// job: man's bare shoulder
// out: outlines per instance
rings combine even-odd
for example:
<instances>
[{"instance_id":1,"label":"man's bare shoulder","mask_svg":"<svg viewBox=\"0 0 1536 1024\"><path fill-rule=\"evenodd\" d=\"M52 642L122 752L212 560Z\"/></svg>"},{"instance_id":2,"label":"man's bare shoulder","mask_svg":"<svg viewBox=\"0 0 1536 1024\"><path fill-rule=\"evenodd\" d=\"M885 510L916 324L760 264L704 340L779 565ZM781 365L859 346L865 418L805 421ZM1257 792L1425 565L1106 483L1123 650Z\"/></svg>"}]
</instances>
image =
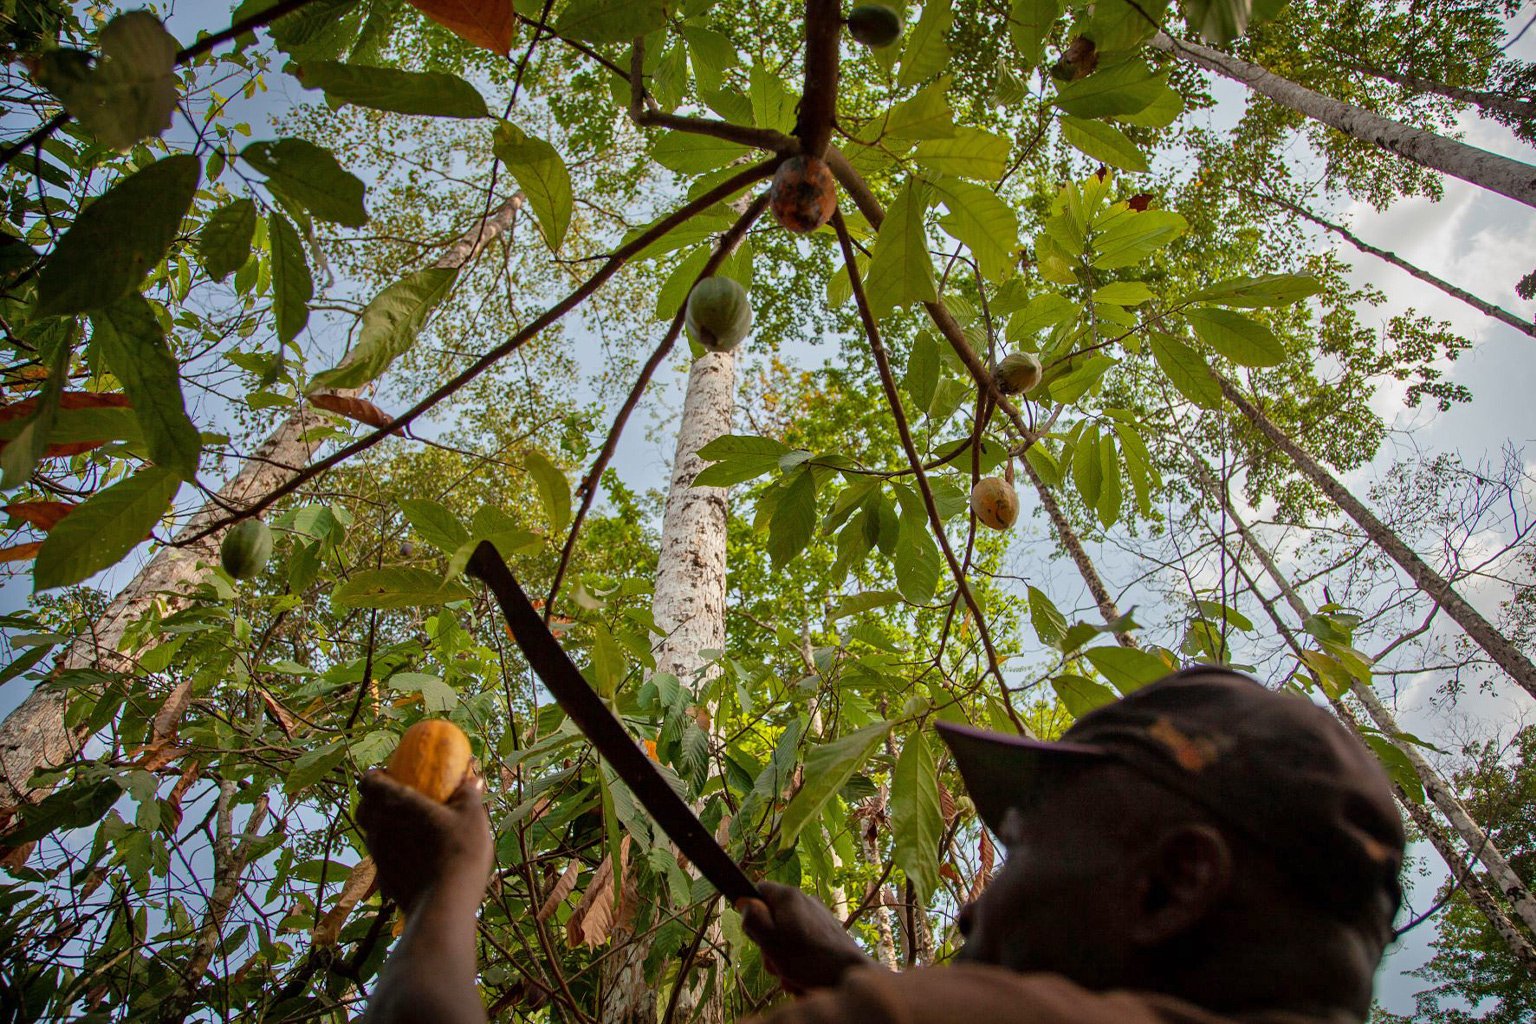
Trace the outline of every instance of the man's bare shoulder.
<instances>
[{"instance_id":1,"label":"man's bare shoulder","mask_svg":"<svg viewBox=\"0 0 1536 1024\"><path fill-rule=\"evenodd\" d=\"M869 1024L1336 1024L1322 1019L1281 1013L1235 1018L1215 1014L1178 999L1157 994L1125 991L1093 993L1056 974L1022 974L998 967L967 963L892 973L875 968L850 972L838 987L817 992L807 999L781 1007L756 1024L846 1024L849 1020Z\"/></svg>"}]
</instances>

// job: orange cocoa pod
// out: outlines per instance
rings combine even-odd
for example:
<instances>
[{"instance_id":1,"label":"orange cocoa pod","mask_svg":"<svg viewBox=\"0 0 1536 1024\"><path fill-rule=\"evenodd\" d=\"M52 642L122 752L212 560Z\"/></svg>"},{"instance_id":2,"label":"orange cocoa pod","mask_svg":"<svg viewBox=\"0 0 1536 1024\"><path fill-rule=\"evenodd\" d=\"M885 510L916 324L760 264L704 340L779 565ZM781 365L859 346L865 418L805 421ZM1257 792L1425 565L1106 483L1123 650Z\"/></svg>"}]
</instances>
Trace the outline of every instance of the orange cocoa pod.
<instances>
[{"instance_id":1,"label":"orange cocoa pod","mask_svg":"<svg viewBox=\"0 0 1536 1024\"><path fill-rule=\"evenodd\" d=\"M430 719L417 722L406 731L391 757L386 770L390 776L439 802L445 802L456 790L470 771L472 756L470 741L463 731L445 719Z\"/></svg>"},{"instance_id":2,"label":"orange cocoa pod","mask_svg":"<svg viewBox=\"0 0 1536 1024\"><path fill-rule=\"evenodd\" d=\"M823 160L804 155L788 158L780 164L774 176L770 192L771 210L781 226L794 233L808 233L828 223L837 206L836 186L831 170Z\"/></svg>"}]
</instances>

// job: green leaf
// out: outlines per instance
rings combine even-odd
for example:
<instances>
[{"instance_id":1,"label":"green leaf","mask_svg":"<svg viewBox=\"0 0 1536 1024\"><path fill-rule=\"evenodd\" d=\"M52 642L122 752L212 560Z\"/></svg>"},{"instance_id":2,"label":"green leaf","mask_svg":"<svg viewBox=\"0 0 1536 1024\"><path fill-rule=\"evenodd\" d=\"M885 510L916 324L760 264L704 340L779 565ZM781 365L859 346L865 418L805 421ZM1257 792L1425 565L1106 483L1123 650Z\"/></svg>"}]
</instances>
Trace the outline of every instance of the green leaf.
<instances>
[{"instance_id":1,"label":"green leaf","mask_svg":"<svg viewBox=\"0 0 1536 1024\"><path fill-rule=\"evenodd\" d=\"M694 480L694 486L728 486L751 479L778 468L780 459L792 450L772 438L744 435L722 435L702 447L698 453L699 457L714 464L705 468Z\"/></svg>"},{"instance_id":2,"label":"green leaf","mask_svg":"<svg viewBox=\"0 0 1536 1024\"><path fill-rule=\"evenodd\" d=\"M1042 330L1055 327L1077 316L1080 311L1078 304L1055 292L1047 291L1033 297L1024 308L1010 317L1007 329L1007 338L1015 343L1031 339Z\"/></svg>"},{"instance_id":3,"label":"green leaf","mask_svg":"<svg viewBox=\"0 0 1536 1024\"><path fill-rule=\"evenodd\" d=\"M68 315L107 306L136 290L143 278L166 254L192 201L200 175L198 159L189 155L175 155L159 160L122 179L82 211L58 243L38 276L36 316Z\"/></svg>"},{"instance_id":4,"label":"green leaf","mask_svg":"<svg viewBox=\"0 0 1536 1024\"><path fill-rule=\"evenodd\" d=\"M695 25L684 25L680 31L687 45L690 61L700 89L705 92L720 90L725 72L737 66L737 53L735 45L726 37L715 31ZM695 136L699 141L703 141L702 137Z\"/></svg>"},{"instance_id":5,"label":"green leaf","mask_svg":"<svg viewBox=\"0 0 1536 1024\"><path fill-rule=\"evenodd\" d=\"M1149 164L1144 154L1122 131L1102 121L1065 116L1060 119L1063 138L1073 147L1104 164L1133 172L1144 172L1149 170Z\"/></svg>"},{"instance_id":6,"label":"green leaf","mask_svg":"<svg viewBox=\"0 0 1536 1024\"><path fill-rule=\"evenodd\" d=\"M1313 276L1294 274L1273 274L1254 278L1236 278L1214 284L1188 297L1188 301L1243 308L1290 305L1321 292L1322 284Z\"/></svg>"},{"instance_id":7,"label":"green leaf","mask_svg":"<svg viewBox=\"0 0 1536 1024\"><path fill-rule=\"evenodd\" d=\"M402 513L423 540L446 553L452 553L470 540L470 533L450 510L440 503L429 499L407 498L397 501Z\"/></svg>"},{"instance_id":8,"label":"green leaf","mask_svg":"<svg viewBox=\"0 0 1536 1024\"><path fill-rule=\"evenodd\" d=\"M1114 115L1114 120L1122 124L1139 127L1158 129L1167 127L1173 123L1185 109L1184 100L1180 93L1166 84L1166 75L1159 78L1159 87L1149 105L1134 113Z\"/></svg>"},{"instance_id":9,"label":"green leaf","mask_svg":"<svg viewBox=\"0 0 1536 1024\"><path fill-rule=\"evenodd\" d=\"M144 138L157 136L170 126L178 95L175 67L178 42L149 11L135 10L115 16L99 33L103 58L93 66L82 51L63 49L47 50L38 57L34 78L62 100L67 109L108 148L125 151Z\"/></svg>"},{"instance_id":10,"label":"green leaf","mask_svg":"<svg viewBox=\"0 0 1536 1024\"><path fill-rule=\"evenodd\" d=\"M828 615L828 621L833 622L839 619L896 603L902 600L901 595L893 590L874 590L848 596L839 601Z\"/></svg>"},{"instance_id":11,"label":"green leaf","mask_svg":"<svg viewBox=\"0 0 1536 1024\"><path fill-rule=\"evenodd\" d=\"M918 164L932 171L985 181L1000 178L1007 166L1011 143L1007 138L984 130L961 125L950 138L928 139L918 143L913 155Z\"/></svg>"},{"instance_id":12,"label":"green leaf","mask_svg":"<svg viewBox=\"0 0 1536 1024\"><path fill-rule=\"evenodd\" d=\"M1134 264L1183 235L1188 229L1188 223L1183 217L1169 211L1150 210L1122 214L1093 240L1093 265L1101 269L1116 269Z\"/></svg>"},{"instance_id":13,"label":"green leaf","mask_svg":"<svg viewBox=\"0 0 1536 1024\"><path fill-rule=\"evenodd\" d=\"M909 736L898 758L891 778L890 801L893 860L904 872L916 891L919 900L926 903L938 883L939 847L943 839L945 826L940 805L938 771L934 753L920 728Z\"/></svg>"},{"instance_id":14,"label":"green leaf","mask_svg":"<svg viewBox=\"0 0 1536 1024\"><path fill-rule=\"evenodd\" d=\"M271 254L273 309L276 331L279 341L285 344L295 338L307 324L310 300L313 295L313 282L302 240L296 228L281 214L275 211L268 216L268 237Z\"/></svg>"},{"instance_id":15,"label":"green leaf","mask_svg":"<svg viewBox=\"0 0 1536 1024\"><path fill-rule=\"evenodd\" d=\"M571 516L571 492L569 482L563 472L537 449L530 448L524 452L524 468L533 476L543 505L553 531L557 533L563 531Z\"/></svg>"},{"instance_id":16,"label":"green leaf","mask_svg":"<svg viewBox=\"0 0 1536 1024\"><path fill-rule=\"evenodd\" d=\"M903 387L907 392L914 407L926 412L931 406L940 377L941 368L938 344L931 334L925 331L915 338L909 355L907 368L903 380Z\"/></svg>"},{"instance_id":17,"label":"green leaf","mask_svg":"<svg viewBox=\"0 0 1536 1024\"><path fill-rule=\"evenodd\" d=\"M1123 694L1127 694L1167 675L1173 670L1163 658L1143 650L1119 646L1093 647L1083 652L1084 657L1113 685Z\"/></svg>"},{"instance_id":18,"label":"green leaf","mask_svg":"<svg viewBox=\"0 0 1536 1024\"><path fill-rule=\"evenodd\" d=\"M288 766L282 775L284 791L289 795L293 796L322 780L344 761L347 755L345 742L337 741L301 755Z\"/></svg>"},{"instance_id":19,"label":"green leaf","mask_svg":"<svg viewBox=\"0 0 1536 1024\"><path fill-rule=\"evenodd\" d=\"M808 468L802 466L794 471L781 487L778 500L769 523L767 549L775 569L781 569L809 544L816 525L816 486L814 477Z\"/></svg>"},{"instance_id":20,"label":"green leaf","mask_svg":"<svg viewBox=\"0 0 1536 1024\"><path fill-rule=\"evenodd\" d=\"M1118 519L1123 500L1120 466L1113 435L1107 432L1100 435L1099 442L1099 463L1102 473L1102 482L1096 507L1100 521L1106 529L1113 525Z\"/></svg>"},{"instance_id":21,"label":"green leaf","mask_svg":"<svg viewBox=\"0 0 1536 1024\"><path fill-rule=\"evenodd\" d=\"M896 307L916 302L936 301L937 293L924 224L924 214L927 204L927 191L916 178L908 178L889 209L880 229L865 281L866 295L872 311L877 318L883 317Z\"/></svg>"},{"instance_id":22,"label":"green leaf","mask_svg":"<svg viewBox=\"0 0 1536 1024\"><path fill-rule=\"evenodd\" d=\"M1099 430L1097 425L1091 425L1083 431L1074 448L1072 463L1072 469L1074 482L1085 504L1091 509L1097 509L1103 486L1103 468L1100 461Z\"/></svg>"},{"instance_id":23,"label":"green leaf","mask_svg":"<svg viewBox=\"0 0 1536 1024\"><path fill-rule=\"evenodd\" d=\"M1145 283L1138 281L1121 281L1107 284L1095 290L1093 297L1094 301L1127 306L1134 306L1153 299L1154 295Z\"/></svg>"},{"instance_id":24,"label":"green leaf","mask_svg":"<svg viewBox=\"0 0 1536 1024\"><path fill-rule=\"evenodd\" d=\"M786 88L780 75L775 72L754 63L749 76L749 95L754 123L759 127L785 132L793 130L796 115L797 97Z\"/></svg>"},{"instance_id":25,"label":"green leaf","mask_svg":"<svg viewBox=\"0 0 1536 1024\"><path fill-rule=\"evenodd\" d=\"M74 783L49 794L34 804L23 803L20 808L22 825L6 835L6 842L18 846L39 840L57 831L80 828L100 822L125 792L114 778L94 781Z\"/></svg>"},{"instance_id":26,"label":"green leaf","mask_svg":"<svg viewBox=\"0 0 1536 1024\"><path fill-rule=\"evenodd\" d=\"M925 604L931 600L936 590L941 567L942 556L924 518L910 514L902 514L893 559L898 589L906 600L913 604Z\"/></svg>"},{"instance_id":27,"label":"green leaf","mask_svg":"<svg viewBox=\"0 0 1536 1024\"><path fill-rule=\"evenodd\" d=\"M1165 86L1162 80L1156 77L1142 60L1138 58L1107 67L1102 67L1086 77L1060 86L1053 104L1069 115L1089 119L1134 114L1144 109L1157 99Z\"/></svg>"},{"instance_id":28,"label":"green leaf","mask_svg":"<svg viewBox=\"0 0 1536 1024\"><path fill-rule=\"evenodd\" d=\"M315 375L308 390L356 388L373 380L383 373L394 360L412 346L434 308L446 297L457 275L455 268L430 267L411 274L389 286L371 301L362 313L362 325L357 344L339 366Z\"/></svg>"},{"instance_id":29,"label":"green leaf","mask_svg":"<svg viewBox=\"0 0 1536 1024\"><path fill-rule=\"evenodd\" d=\"M1017 215L1010 205L985 186L947 178L931 186L950 213L939 221L944 230L969 248L977 260L983 276L995 282L1010 277L1014 270L1015 253L1019 246L1019 227Z\"/></svg>"},{"instance_id":30,"label":"green leaf","mask_svg":"<svg viewBox=\"0 0 1536 1024\"><path fill-rule=\"evenodd\" d=\"M1425 793L1422 779L1405 753L1381 735L1367 733L1364 738L1393 781L1402 789L1412 803L1422 805L1425 801Z\"/></svg>"},{"instance_id":31,"label":"green leaf","mask_svg":"<svg viewBox=\"0 0 1536 1024\"><path fill-rule=\"evenodd\" d=\"M490 116L484 100L475 87L456 75L439 72L410 72L392 68L327 61L316 61L303 64L298 76L305 87L323 89L329 100L403 114L459 118L477 118Z\"/></svg>"},{"instance_id":32,"label":"green leaf","mask_svg":"<svg viewBox=\"0 0 1536 1024\"><path fill-rule=\"evenodd\" d=\"M170 352L161 325L147 301L137 295L131 295L92 315L92 344L129 397L153 462L190 481L196 476L201 447L201 435L186 413L180 382L178 362Z\"/></svg>"},{"instance_id":33,"label":"green leaf","mask_svg":"<svg viewBox=\"0 0 1536 1024\"><path fill-rule=\"evenodd\" d=\"M34 591L82 582L97 572L114 565L145 540L168 508L182 481L175 473L165 468L149 467L100 491L82 503L49 532L38 554L34 570Z\"/></svg>"},{"instance_id":34,"label":"green leaf","mask_svg":"<svg viewBox=\"0 0 1536 1024\"><path fill-rule=\"evenodd\" d=\"M555 20L554 31L558 35L591 43L610 43L627 42L666 27L666 8L663 0L572 0Z\"/></svg>"},{"instance_id":35,"label":"green leaf","mask_svg":"<svg viewBox=\"0 0 1536 1024\"><path fill-rule=\"evenodd\" d=\"M266 175L270 187L318 218L350 227L359 227L367 223L368 217L364 207L365 188L362 181L346 171L328 149L299 138L254 143L245 147L240 156L257 171Z\"/></svg>"},{"instance_id":36,"label":"green leaf","mask_svg":"<svg viewBox=\"0 0 1536 1024\"><path fill-rule=\"evenodd\" d=\"M652 148L652 158L663 166L682 174L697 174L729 166L751 150L746 147L731 141L680 131L664 131L657 139Z\"/></svg>"},{"instance_id":37,"label":"green leaf","mask_svg":"<svg viewBox=\"0 0 1536 1024\"><path fill-rule=\"evenodd\" d=\"M1200 340L1239 365L1253 367L1278 366L1285 361L1285 346L1267 327L1241 314L1218 308L1197 308L1186 309L1185 315Z\"/></svg>"},{"instance_id":38,"label":"green leaf","mask_svg":"<svg viewBox=\"0 0 1536 1024\"><path fill-rule=\"evenodd\" d=\"M1056 646L1066 633L1067 623L1064 616L1046 594L1033 586L1028 586L1028 595L1031 623L1040 641L1048 646Z\"/></svg>"},{"instance_id":39,"label":"green leaf","mask_svg":"<svg viewBox=\"0 0 1536 1024\"><path fill-rule=\"evenodd\" d=\"M1098 708L1114 702L1118 699L1113 691L1103 684L1083 676L1069 673L1053 677L1051 683L1060 700L1075 720Z\"/></svg>"},{"instance_id":40,"label":"green leaf","mask_svg":"<svg viewBox=\"0 0 1536 1024\"><path fill-rule=\"evenodd\" d=\"M503 121L496 128L493 137L493 153L506 165L531 204L547 243L552 250L558 250L569 227L573 206L573 193L569 172L558 152L549 142L526 133L516 125Z\"/></svg>"},{"instance_id":41,"label":"green leaf","mask_svg":"<svg viewBox=\"0 0 1536 1024\"><path fill-rule=\"evenodd\" d=\"M451 580L446 581L437 573L423 569L407 567L392 567L366 570L354 573L332 592L332 602L342 607L389 609L422 606L435 606L472 597L471 592L461 584Z\"/></svg>"},{"instance_id":42,"label":"green leaf","mask_svg":"<svg viewBox=\"0 0 1536 1024\"><path fill-rule=\"evenodd\" d=\"M1154 332L1150 339L1150 349L1157 364L1177 391L1197 407L1214 410L1222 407L1222 393L1205 360L1198 351L1169 335Z\"/></svg>"},{"instance_id":43,"label":"green leaf","mask_svg":"<svg viewBox=\"0 0 1536 1024\"><path fill-rule=\"evenodd\" d=\"M243 198L237 199L222 207L207 219L199 232L198 241L200 261L204 269L213 280L220 281L244 265L249 258L252 240L256 224L256 208L253 201Z\"/></svg>"},{"instance_id":44,"label":"green leaf","mask_svg":"<svg viewBox=\"0 0 1536 1024\"><path fill-rule=\"evenodd\" d=\"M953 23L954 15L950 3L929 2L924 4L919 21L909 34L901 59L901 67L897 81L898 88L910 88L943 70L949 62L950 52L946 37Z\"/></svg>"},{"instance_id":45,"label":"green leaf","mask_svg":"<svg viewBox=\"0 0 1536 1024\"><path fill-rule=\"evenodd\" d=\"M1029 68L1038 67L1044 61L1044 44L1061 12L1060 0L1014 0L1009 17L1009 31L1011 40Z\"/></svg>"},{"instance_id":46,"label":"green leaf","mask_svg":"<svg viewBox=\"0 0 1536 1024\"><path fill-rule=\"evenodd\" d=\"M459 698L453 687L438 676L426 673L412 672L402 672L392 675L387 682L388 688L396 691L420 694L426 711L439 713L453 710L459 703Z\"/></svg>"},{"instance_id":47,"label":"green leaf","mask_svg":"<svg viewBox=\"0 0 1536 1024\"><path fill-rule=\"evenodd\" d=\"M1225 46L1244 34L1247 28L1254 0L1179 0L1187 25L1208 42L1216 46Z\"/></svg>"},{"instance_id":48,"label":"green leaf","mask_svg":"<svg viewBox=\"0 0 1536 1024\"><path fill-rule=\"evenodd\" d=\"M811 749L804 762L803 784L785 809L779 823L779 849L784 850L792 849L802 830L818 817L827 804L865 762L890 729L890 722L879 721L831 742L818 745Z\"/></svg>"},{"instance_id":49,"label":"green leaf","mask_svg":"<svg viewBox=\"0 0 1536 1024\"><path fill-rule=\"evenodd\" d=\"M947 98L950 81L947 76L927 85L912 97L896 105L885 126L885 135L894 139L932 139L953 137L955 130L955 119Z\"/></svg>"}]
</instances>

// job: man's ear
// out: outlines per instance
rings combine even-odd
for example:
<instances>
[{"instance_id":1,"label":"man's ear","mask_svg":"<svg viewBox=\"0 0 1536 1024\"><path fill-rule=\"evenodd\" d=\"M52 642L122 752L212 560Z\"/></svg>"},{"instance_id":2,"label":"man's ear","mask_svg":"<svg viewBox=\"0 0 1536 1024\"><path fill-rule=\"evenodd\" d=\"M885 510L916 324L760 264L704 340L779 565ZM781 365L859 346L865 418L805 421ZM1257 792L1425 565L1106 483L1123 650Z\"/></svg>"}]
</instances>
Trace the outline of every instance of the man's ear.
<instances>
[{"instance_id":1,"label":"man's ear","mask_svg":"<svg viewBox=\"0 0 1536 1024\"><path fill-rule=\"evenodd\" d=\"M1220 830L1204 824L1184 824L1171 829L1147 850L1142 862L1143 880L1139 913L1127 930L1132 943L1146 947L1156 946L1175 938L1196 926L1227 890L1232 880L1233 858L1230 846Z\"/></svg>"}]
</instances>

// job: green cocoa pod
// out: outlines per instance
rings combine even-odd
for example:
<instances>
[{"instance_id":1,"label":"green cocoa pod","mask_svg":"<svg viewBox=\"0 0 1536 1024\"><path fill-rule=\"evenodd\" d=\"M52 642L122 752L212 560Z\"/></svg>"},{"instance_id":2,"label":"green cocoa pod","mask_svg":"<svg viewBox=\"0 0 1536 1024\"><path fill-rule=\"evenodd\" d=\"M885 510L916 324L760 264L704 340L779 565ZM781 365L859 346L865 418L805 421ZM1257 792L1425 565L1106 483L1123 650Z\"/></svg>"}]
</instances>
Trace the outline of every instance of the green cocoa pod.
<instances>
[{"instance_id":1,"label":"green cocoa pod","mask_svg":"<svg viewBox=\"0 0 1536 1024\"><path fill-rule=\"evenodd\" d=\"M272 553L273 541L271 532L265 523L257 519L247 519L238 523L226 533L220 548L220 558L223 569L234 579L246 579L258 575L264 568Z\"/></svg>"},{"instance_id":2,"label":"green cocoa pod","mask_svg":"<svg viewBox=\"0 0 1536 1024\"><path fill-rule=\"evenodd\" d=\"M708 277L696 284L687 301L685 323L691 335L709 351L721 352L733 350L749 333L753 322L753 312L745 289L735 280L723 277Z\"/></svg>"},{"instance_id":3,"label":"green cocoa pod","mask_svg":"<svg viewBox=\"0 0 1536 1024\"><path fill-rule=\"evenodd\" d=\"M896 42L902 32L902 19L898 12L885 4L872 3L856 5L848 15L847 24L850 35L858 42L871 48L884 48Z\"/></svg>"},{"instance_id":4,"label":"green cocoa pod","mask_svg":"<svg viewBox=\"0 0 1536 1024\"><path fill-rule=\"evenodd\" d=\"M1028 353L1016 353L1008 356L994 366L993 377L998 387L1003 393L1011 395L1027 393L1035 388L1041 381L1043 374L1042 364L1036 355Z\"/></svg>"}]
</instances>

